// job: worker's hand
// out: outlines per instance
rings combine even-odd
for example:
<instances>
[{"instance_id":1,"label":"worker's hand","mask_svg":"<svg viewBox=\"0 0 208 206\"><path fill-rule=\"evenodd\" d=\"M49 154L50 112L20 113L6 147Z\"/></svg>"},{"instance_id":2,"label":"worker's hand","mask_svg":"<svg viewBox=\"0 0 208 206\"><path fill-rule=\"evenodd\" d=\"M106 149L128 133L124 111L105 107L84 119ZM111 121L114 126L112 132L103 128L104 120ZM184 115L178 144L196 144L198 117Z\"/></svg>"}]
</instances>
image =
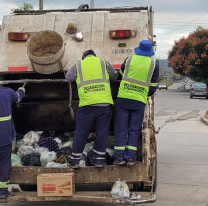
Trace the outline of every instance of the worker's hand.
<instances>
[{"instance_id":1,"label":"worker's hand","mask_svg":"<svg viewBox=\"0 0 208 206\"><path fill-rule=\"evenodd\" d=\"M20 90L24 92L25 94L26 91L24 87L21 87L17 90Z\"/></svg>"}]
</instances>

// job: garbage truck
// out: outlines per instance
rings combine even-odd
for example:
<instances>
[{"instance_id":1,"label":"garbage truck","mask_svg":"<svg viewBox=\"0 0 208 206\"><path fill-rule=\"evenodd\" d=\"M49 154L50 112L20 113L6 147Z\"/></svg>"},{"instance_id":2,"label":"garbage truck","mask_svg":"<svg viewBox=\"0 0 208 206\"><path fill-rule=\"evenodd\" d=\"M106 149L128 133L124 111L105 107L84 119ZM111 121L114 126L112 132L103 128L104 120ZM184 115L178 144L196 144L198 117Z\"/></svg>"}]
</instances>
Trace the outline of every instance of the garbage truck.
<instances>
[{"instance_id":1,"label":"garbage truck","mask_svg":"<svg viewBox=\"0 0 208 206\"><path fill-rule=\"evenodd\" d=\"M84 51L92 48L97 55L109 61L115 69L119 69L123 61L130 55L134 55L134 48L138 46L140 41L144 39L149 39L155 44L153 32L153 19L154 13L151 6L143 7L126 7L110 8L90 9L88 5L82 5L77 9L51 10L35 10L27 11L15 10L9 15L4 15L0 33L0 83L15 90L24 84L27 92L25 97L21 104L13 107L13 119L17 133L25 133L29 131L47 131L70 132L75 130L75 119L72 110L76 114L79 100L76 83L69 85L65 78L66 71L81 58ZM131 167L107 165L102 168L86 167L75 170L68 168L22 167L11 167L11 181L14 197L6 199L0 199L0 203L16 202L47 201L98 202L108 203L135 204L152 202L156 201L157 173L157 154L154 121L154 97L149 97L146 107L142 131L139 139L137 156L139 163ZM36 190L31 189L37 186L37 176L46 173L71 173L75 174L76 193L71 197L39 197ZM134 200L130 199L113 199L110 192L113 185L118 179L125 180L129 187L130 191L141 195L141 199ZM120 82L111 83L112 95L115 103L113 107L110 131L114 132L114 120L117 94Z\"/></svg>"}]
</instances>

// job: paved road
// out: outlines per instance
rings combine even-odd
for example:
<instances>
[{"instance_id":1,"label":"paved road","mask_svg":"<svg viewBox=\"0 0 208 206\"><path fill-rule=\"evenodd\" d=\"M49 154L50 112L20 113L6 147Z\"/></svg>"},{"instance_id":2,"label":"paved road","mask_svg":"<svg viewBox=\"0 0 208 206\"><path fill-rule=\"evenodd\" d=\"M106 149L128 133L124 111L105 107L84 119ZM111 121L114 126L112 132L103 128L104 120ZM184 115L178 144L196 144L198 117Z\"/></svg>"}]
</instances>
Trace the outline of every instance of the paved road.
<instances>
[{"instance_id":1,"label":"paved road","mask_svg":"<svg viewBox=\"0 0 208 206\"><path fill-rule=\"evenodd\" d=\"M157 91L156 100L156 114L155 112L156 120L156 126L162 128L159 135L157 135L158 147L158 179L157 202L153 204L147 204L154 206L208 206L208 127L203 124L200 120L200 115L203 115L206 110L208 110L208 100L202 98L190 99L189 94L189 90L177 89L177 85L172 85L167 91L163 90Z\"/></svg>"},{"instance_id":2,"label":"paved road","mask_svg":"<svg viewBox=\"0 0 208 206\"><path fill-rule=\"evenodd\" d=\"M203 124L200 120L200 116L208 109L208 100L202 98L190 99L188 90L178 90L176 85L172 85L168 90L161 90L157 92L155 103L156 103L155 109L156 127L161 127L160 133L157 137L158 145L158 179L157 202L152 204L145 204L143 205L160 206L208 206L208 127ZM21 206L23 205L28 206L57 205L57 203L18 203L14 204L8 204L10 205ZM62 203L69 205L68 203Z\"/></svg>"}]
</instances>

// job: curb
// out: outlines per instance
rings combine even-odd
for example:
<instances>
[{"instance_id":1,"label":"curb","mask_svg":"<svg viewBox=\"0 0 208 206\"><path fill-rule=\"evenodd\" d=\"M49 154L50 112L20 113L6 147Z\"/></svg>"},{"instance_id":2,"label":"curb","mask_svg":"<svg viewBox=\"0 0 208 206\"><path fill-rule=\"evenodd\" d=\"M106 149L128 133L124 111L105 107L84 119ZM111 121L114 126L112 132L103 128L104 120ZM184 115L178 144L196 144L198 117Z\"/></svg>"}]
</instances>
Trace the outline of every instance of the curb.
<instances>
[{"instance_id":1,"label":"curb","mask_svg":"<svg viewBox=\"0 0 208 206\"><path fill-rule=\"evenodd\" d=\"M208 119L207 119L203 117L201 117L201 121L208 126Z\"/></svg>"}]
</instances>

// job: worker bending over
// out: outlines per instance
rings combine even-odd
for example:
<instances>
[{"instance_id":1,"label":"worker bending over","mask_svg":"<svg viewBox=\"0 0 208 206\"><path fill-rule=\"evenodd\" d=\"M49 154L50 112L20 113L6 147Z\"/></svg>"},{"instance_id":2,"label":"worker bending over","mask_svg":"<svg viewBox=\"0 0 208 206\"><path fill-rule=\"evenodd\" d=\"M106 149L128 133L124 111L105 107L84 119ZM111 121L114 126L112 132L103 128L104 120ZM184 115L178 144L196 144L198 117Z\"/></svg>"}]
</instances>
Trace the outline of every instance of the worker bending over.
<instances>
[{"instance_id":1,"label":"worker bending over","mask_svg":"<svg viewBox=\"0 0 208 206\"><path fill-rule=\"evenodd\" d=\"M75 136L73 142L73 153L70 155L68 160L73 168L78 168L81 157L90 132L91 132L92 127L94 123L96 127L96 140L93 149L94 153L93 157L95 162L95 166L101 167L105 164L107 141L110 122L111 116L111 106L113 105L113 101L111 93L110 81L116 81L118 77L118 73L111 65L111 64L103 59L97 57L93 50L89 50L84 52L82 57L82 61L73 66L66 74L66 78L70 83L76 80L78 90L79 100L79 107L76 118L76 127Z\"/></svg>"},{"instance_id":2,"label":"worker bending over","mask_svg":"<svg viewBox=\"0 0 208 206\"><path fill-rule=\"evenodd\" d=\"M16 137L16 133L12 118L12 109L11 107L12 103L19 103L22 99L23 98L25 93L25 89L23 87L19 88L16 92L9 88L1 86L0 84L0 198L4 198L12 196L11 195L11 194L8 190L8 185L10 178L11 159L12 147L12 142L15 137Z\"/></svg>"},{"instance_id":3,"label":"worker bending over","mask_svg":"<svg viewBox=\"0 0 208 206\"><path fill-rule=\"evenodd\" d=\"M142 127L144 115L145 106L147 102L148 96L153 95L156 90L159 73L159 69L157 65L155 68L154 50L153 49L152 42L148 40L144 40L140 42L139 47L135 48L135 53L133 56L129 56L121 66L121 70L123 73L118 95L116 108L115 127L114 134L115 132L115 152L116 158L114 162L115 165L124 165L127 163L128 166L134 165L136 163L137 155L136 156L137 151L138 141Z\"/></svg>"}]
</instances>

